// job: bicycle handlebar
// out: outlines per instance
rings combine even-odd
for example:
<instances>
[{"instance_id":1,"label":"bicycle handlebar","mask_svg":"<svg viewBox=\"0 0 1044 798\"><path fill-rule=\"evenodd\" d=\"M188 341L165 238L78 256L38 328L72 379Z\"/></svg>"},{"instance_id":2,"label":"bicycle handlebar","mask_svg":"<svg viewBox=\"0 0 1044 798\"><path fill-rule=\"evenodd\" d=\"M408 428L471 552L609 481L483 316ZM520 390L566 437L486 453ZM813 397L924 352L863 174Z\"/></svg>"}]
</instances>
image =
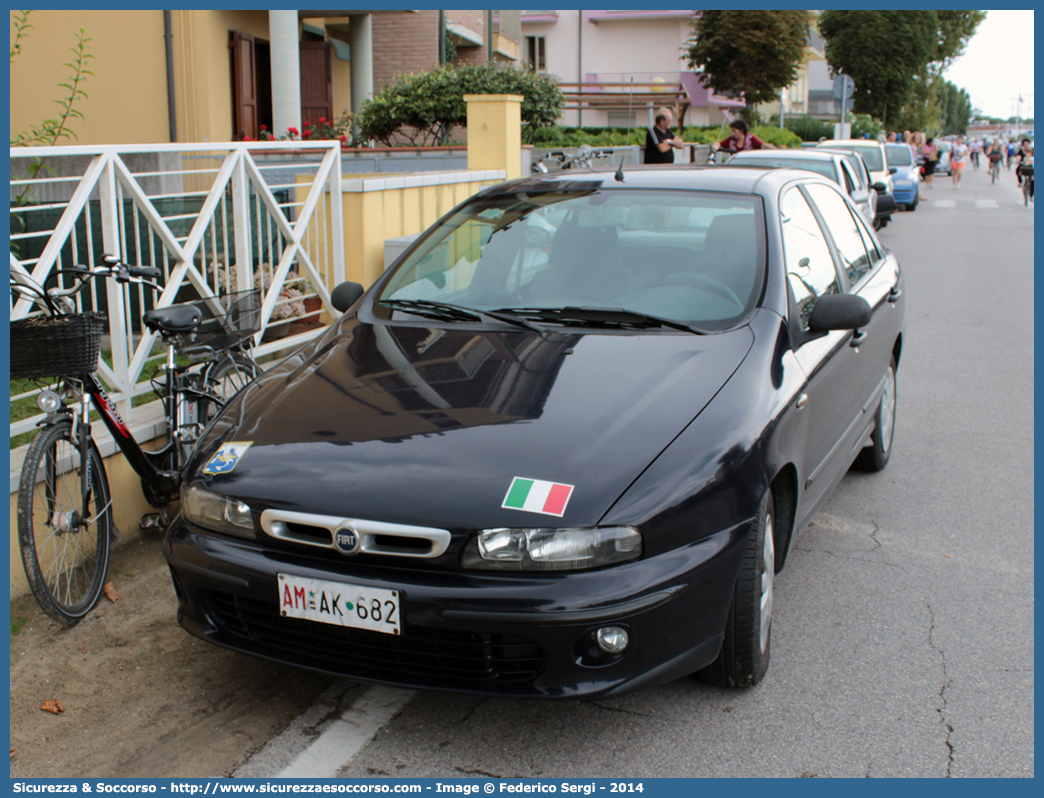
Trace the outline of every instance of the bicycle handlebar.
<instances>
[{"instance_id":1,"label":"bicycle handlebar","mask_svg":"<svg viewBox=\"0 0 1044 798\"><path fill-rule=\"evenodd\" d=\"M92 268L83 264L75 264L69 267L57 270L54 274L67 273L74 275L77 279L71 287L64 289L54 287L46 290L26 274L11 272L11 285L18 293L32 295L35 301L44 300L51 312L59 311L59 302L77 293L88 279L100 277L114 277L119 283L131 283L147 285L158 290L163 290L161 286L147 278L162 278L162 271L156 267L140 266L131 266L123 263L115 256L107 254L102 257L102 265Z\"/></svg>"}]
</instances>

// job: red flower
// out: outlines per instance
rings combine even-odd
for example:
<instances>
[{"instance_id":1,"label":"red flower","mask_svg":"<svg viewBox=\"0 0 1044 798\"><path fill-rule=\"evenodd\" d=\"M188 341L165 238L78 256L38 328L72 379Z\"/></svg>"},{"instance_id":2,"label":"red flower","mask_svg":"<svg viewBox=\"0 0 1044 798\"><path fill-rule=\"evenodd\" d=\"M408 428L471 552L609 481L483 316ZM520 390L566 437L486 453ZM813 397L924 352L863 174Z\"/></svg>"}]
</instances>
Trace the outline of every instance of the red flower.
<instances>
[{"instance_id":1,"label":"red flower","mask_svg":"<svg viewBox=\"0 0 1044 798\"><path fill-rule=\"evenodd\" d=\"M319 120L320 123L324 124L328 121L324 118L326 117L320 117Z\"/></svg>"},{"instance_id":2,"label":"red flower","mask_svg":"<svg viewBox=\"0 0 1044 798\"><path fill-rule=\"evenodd\" d=\"M346 135L340 135L339 140L343 143L347 143L348 140Z\"/></svg>"},{"instance_id":3,"label":"red flower","mask_svg":"<svg viewBox=\"0 0 1044 798\"><path fill-rule=\"evenodd\" d=\"M307 138L311 137L312 133L312 131L306 129L302 135L303 138Z\"/></svg>"},{"instance_id":4,"label":"red flower","mask_svg":"<svg viewBox=\"0 0 1044 798\"><path fill-rule=\"evenodd\" d=\"M263 131L267 131L267 126L263 124L260 125L260 130Z\"/></svg>"},{"instance_id":5,"label":"red flower","mask_svg":"<svg viewBox=\"0 0 1044 798\"><path fill-rule=\"evenodd\" d=\"M295 127L288 127L288 133L294 135L299 135L299 130Z\"/></svg>"},{"instance_id":6,"label":"red flower","mask_svg":"<svg viewBox=\"0 0 1044 798\"><path fill-rule=\"evenodd\" d=\"M311 125L310 121L305 121L304 123L304 127L310 127Z\"/></svg>"},{"instance_id":7,"label":"red flower","mask_svg":"<svg viewBox=\"0 0 1044 798\"><path fill-rule=\"evenodd\" d=\"M252 139L250 136L244 135L242 140L245 141L252 141Z\"/></svg>"}]
</instances>

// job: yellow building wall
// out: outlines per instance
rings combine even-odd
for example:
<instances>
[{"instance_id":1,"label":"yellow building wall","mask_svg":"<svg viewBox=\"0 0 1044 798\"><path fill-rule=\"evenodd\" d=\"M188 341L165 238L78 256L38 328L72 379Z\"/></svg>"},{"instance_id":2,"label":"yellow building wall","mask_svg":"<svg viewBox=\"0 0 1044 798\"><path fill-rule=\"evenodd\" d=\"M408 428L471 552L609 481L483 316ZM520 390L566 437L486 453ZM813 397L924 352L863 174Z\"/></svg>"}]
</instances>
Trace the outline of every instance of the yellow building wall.
<instances>
[{"instance_id":1,"label":"yellow building wall","mask_svg":"<svg viewBox=\"0 0 1044 798\"><path fill-rule=\"evenodd\" d=\"M69 93L60 87L74 72L64 63L73 61L78 29L84 27L88 53L94 56L85 67L93 72L81 86L89 97L77 99L73 107L83 113L84 119L72 119L69 126L77 137L60 140L58 144L156 143L169 141L162 11L122 10L33 10L27 19L31 27L22 41L22 51L11 61L10 126L11 138L46 119L56 118L62 109L54 102ZM11 15L11 40L14 44L14 11Z\"/></svg>"},{"instance_id":2,"label":"yellow building wall","mask_svg":"<svg viewBox=\"0 0 1044 798\"><path fill-rule=\"evenodd\" d=\"M229 43L229 31L235 30L268 40L268 11L183 10L172 12L172 26L174 49L175 92L177 100L178 139L185 142L228 141L233 139L232 76Z\"/></svg>"},{"instance_id":3,"label":"yellow building wall","mask_svg":"<svg viewBox=\"0 0 1044 798\"><path fill-rule=\"evenodd\" d=\"M497 183L501 179L477 179L472 181L416 187L396 188L374 191L344 191L343 198L346 279L368 287L384 272L384 240L419 233L425 230L446 213L482 188ZM368 175L369 179L381 180L383 176Z\"/></svg>"},{"instance_id":4,"label":"yellow building wall","mask_svg":"<svg viewBox=\"0 0 1044 798\"><path fill-rule=\"evenodd\" d=\"M72 120L70 127L78 137L57 143L90 145L170 142L163 11L69 10L56 11L34 10L28 16L29 28L11 68L10 125L11 137L60 113L54 101L63 96L59 83L67 82L72 70L63 64L70 61L79 28L84 27L91 59L86 67L93 72L81 87L89 96L73 105L85 118ZM229 141L233 138L232 77L228 31L236 30L269 40L267 10L173 10L172 36L177 134L179 142ZM349 63L334 58L332 72L335 116L351 107ZM15 32L13 12L10 30L13 44Z\"/></svg>"}]
</instances>

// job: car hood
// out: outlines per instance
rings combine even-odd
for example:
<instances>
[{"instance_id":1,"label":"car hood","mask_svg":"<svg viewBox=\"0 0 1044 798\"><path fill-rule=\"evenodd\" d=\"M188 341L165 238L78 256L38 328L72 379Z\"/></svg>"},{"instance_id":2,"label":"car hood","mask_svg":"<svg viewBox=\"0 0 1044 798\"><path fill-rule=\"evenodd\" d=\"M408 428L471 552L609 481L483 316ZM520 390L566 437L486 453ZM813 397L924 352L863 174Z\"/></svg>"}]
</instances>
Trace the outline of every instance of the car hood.
<instances>
[{"instance_id":1,"label":"car hood","mask_svg":"<svg viewBox=\"0 0 1044 798\"><path fill-rule=\"evenodd\" d=\"M417 525L459 529L517 525L594 525L631 483L703 409L740 365L753 343L753 334L747 326L716 334L591 332L553 328L541 334L524 330L370 324L347 318L242 391L212 426L189 467L187 480L245 500L255 509L269 507ZM514 477L574 486L562 517L502 507ZM216 453L237 442L232 465L214 466Z\"/></svg>"}]
</instances>

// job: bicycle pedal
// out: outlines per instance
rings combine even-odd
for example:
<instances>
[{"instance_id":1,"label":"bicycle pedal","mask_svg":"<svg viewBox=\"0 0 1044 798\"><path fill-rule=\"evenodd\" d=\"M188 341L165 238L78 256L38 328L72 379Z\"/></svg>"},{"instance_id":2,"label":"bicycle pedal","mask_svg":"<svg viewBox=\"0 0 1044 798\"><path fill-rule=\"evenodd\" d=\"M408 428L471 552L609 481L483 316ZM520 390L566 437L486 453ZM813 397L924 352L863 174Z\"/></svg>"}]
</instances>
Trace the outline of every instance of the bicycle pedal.
<instances>
[{"instance_id":1,"label":"bicycle pedal","mask_svg":"<svg viewBox=\"0 0 1044 798\"><path fill-rule=\"evenodd\" d=\"M164 529L164 525L161 513L148 513L143 515L139 523L139 528L141 532L148 533L160 531Z\"/></svg>"}]
</instances>

